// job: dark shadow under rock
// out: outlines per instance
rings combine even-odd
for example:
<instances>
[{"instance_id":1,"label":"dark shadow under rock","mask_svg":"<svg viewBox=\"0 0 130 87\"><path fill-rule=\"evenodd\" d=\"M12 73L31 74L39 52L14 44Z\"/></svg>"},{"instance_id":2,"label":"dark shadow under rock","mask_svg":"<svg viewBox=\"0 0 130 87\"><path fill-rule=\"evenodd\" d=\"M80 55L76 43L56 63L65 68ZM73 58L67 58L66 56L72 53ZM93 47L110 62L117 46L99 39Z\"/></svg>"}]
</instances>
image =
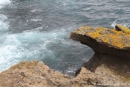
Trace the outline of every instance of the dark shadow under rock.
<instances>
[{"instance_id":1,"label":"dark shadow under rock","mask_svg":"<svg viewBox=\"0 0 130 87\"><path fill-rule=\"evenodd\" d=\"M126 58L119 58L106 54L101 54L96 52L93 57L89 60L89 62L83 64L84 68L85 67L89 70L93 72L96 72L94 71L98 68L96 67L101 67L99 66L104 65L108 68L112 70L111 71L117 75L119 75L123 77L127 80L130 80L130 59Z\"/></svg>"}]
</instances>

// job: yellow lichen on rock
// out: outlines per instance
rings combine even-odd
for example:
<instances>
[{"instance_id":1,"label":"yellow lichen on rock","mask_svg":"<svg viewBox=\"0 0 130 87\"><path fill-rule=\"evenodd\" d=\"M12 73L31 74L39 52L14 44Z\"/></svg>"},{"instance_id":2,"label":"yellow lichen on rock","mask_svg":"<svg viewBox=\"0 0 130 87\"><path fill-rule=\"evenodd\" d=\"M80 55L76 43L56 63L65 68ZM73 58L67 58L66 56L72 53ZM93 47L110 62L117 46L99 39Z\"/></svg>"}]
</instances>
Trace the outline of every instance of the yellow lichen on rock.
<instances>
[{"instance_id":1,"label":"yellow lichen on rock","mask_svg":"<svg viewBox=\"0 0 130 87\"><path fill-rule=\"evenodd\" d=\"M98 38L100 39L100 40L105 43L110 44L114 46L122 49L123 48L122 37L118 36L114 35L116 36L112 35L104 35Z\"/></svg>"},{"instance_id":2,"label":"yellow lichen on rock","mask_svg":"<svg viewBox=\"0 0 130 87\"><path fill-rule=\"evenodd\" d=\"M95 31L93 32L88 32L87 34L93 38L95 38L95 39L99 37L100 37L101 33L101 31L105 30L107 28L95 28Z\"/></svg>"},{"instance_id":3,"label":"yellow lichen on rock","mask_svg":"<svg viewBox=\"0 0 130 87\"><path fill-rule=\"evenodd\" d=\"M117 24L119 25L115 25L118 26L119 29L123 29L121 30L114 29L102 28L100 27L94 28L87 26L83 26L77 29L76 33L81 35L85 35L90 37L94 39L104 43L107 44L108 44L117 48L121 49L125 48L130 47L130 38L129 40L130 36L130 31L127 27Z\"/></svg>"},{"instance_id":4,"label":"yellow lichen on rock","mask_svg":"<svg viewBox=\"0 0 130 87\"><path fill-rule=\"evenodd\" d=\"M97 32L93 33L89 33L87 34L93 38L97 38L101 35Z\"/></svg>"}]
</instances>

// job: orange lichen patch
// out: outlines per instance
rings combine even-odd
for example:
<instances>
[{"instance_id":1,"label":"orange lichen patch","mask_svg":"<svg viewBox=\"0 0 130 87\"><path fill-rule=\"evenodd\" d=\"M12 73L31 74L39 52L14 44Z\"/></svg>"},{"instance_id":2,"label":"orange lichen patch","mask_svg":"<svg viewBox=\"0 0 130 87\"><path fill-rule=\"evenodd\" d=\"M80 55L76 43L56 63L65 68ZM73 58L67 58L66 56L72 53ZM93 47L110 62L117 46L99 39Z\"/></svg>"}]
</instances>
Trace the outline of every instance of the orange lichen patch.
<instances>
[{"instance_id":1,"label":"orange lichen patch","mask_svg":"<svg viewBox=\"0 0 130 87\"><path fill-rule=\"evenodd\" d=\"M103 33L101 32L107 29L105 28L95 28L95 31L93 32L89 32L85 35L88 35L93 38L96 39L99 37L101 37L99 36Z\"/></svg>"},{"instance_id":2,"label":"orange lichen patch","mask_svg":"<svg viewBox=\"0 0 130 87\"><path fill-rule=\"evenodd\" d=\"M98 33L89 33L85 35L89 35L91 37L96 39L97 38L101 35L97 32Z\"/></svg>"},{"instance_id":3,"label":"orange lichen patch","mask_svg":"<svg viewBox=\"0 0 130 87\"><path fill-rule=\"evenodd\" d=\"M88 26L84 26L86 27L80 27L76 32L76 33L81 35L85 35L97 40L98 41L102 42L106 44L108 44L114 47L122 49L128 47L130 47L130 38L129 40L130 36L129 29L126 34L126 28L124 33L123 31L118 31L114 29L102 28L98 27L96 28L92 28Z\"/></svg>"},{"instance_id":4,"label":"orange lichen patch","mask_svg":"<svg viewBox=\"0 0 130 87\"><path fill-rule=\"evenodd\" d=\"M102 39L102 41L106 42L104 43L109 43L110 42L109 39L109 37L108 39L105 35Z\"/></svg>"},{"instance_id":5,"label":"orange lichen patch","mask_svg":"<svg viewBox=\"0 0 130 87\"><path fill-rule=\"evenodd\" d=\"M99 31L103 30L107 30L109 28L98 27L94 28L97 29Z\"/></svg>"},{"instance_id":6,"label":"orange lichen patch","mask_svg":"<svg viewBox=\"0 0 130 87\"><path fill-rule=\"evenodd\" d=\"M101 31L105 30L107 28L95 28L95 31L93 32L89 32L86 34L95 39L99 37L101 35Z\"/></svg>"},{"instance_id":7,"label":"orange lichen patch","mask_svg":"<svg viewBox=\"0 0 130 87\"><path fill-rule=\"evenodd\" d=\"M115 36L111 35L110 35L107 37L111 39L111 42L108 42L108 43L113 45L114 46L122 49L123 47L122 38L116 35Z\"/></svg>"},{"instance_id":8,"label":"orange lichen patch","mask_svg":"<svg viewBox=\"0 0 130 87\"><path fill-rule=\"evenodd\" d=\"M118 36L119 35L127 35L121 31L117 31L114 29L112 29L111 32L116 35Z\"/></svg>"},{"instance_id":9,"label":"orange lichen patch","mask_svg":"<svg viewBox=\"0 0 130 87\"><path fill-rule=\"evenodd\" d=\"M122 38L117 36L111 35L102 35L97 39L101 42L104 42L105 43L113 46L121 49L123 48Z\"/></svg>"}]
</instances>

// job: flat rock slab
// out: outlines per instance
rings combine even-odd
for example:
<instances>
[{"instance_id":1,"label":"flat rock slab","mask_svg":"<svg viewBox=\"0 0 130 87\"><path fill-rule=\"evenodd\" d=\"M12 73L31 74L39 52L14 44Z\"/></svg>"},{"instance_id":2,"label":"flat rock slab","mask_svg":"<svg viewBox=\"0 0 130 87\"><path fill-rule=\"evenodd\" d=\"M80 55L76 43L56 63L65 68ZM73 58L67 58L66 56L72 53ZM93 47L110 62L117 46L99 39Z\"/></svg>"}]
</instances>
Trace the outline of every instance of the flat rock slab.
<instances>
[{"instance_id":1,"label":"flat rock slab","mask_svg":"<svg viewBox=\"0 0 130 87\"><path fill-rule=\"evenodd\" d=\"M104 28L98 27L94 28L87 26L83 26L72 32L70 36L71 39L79 41L84 44L90 46L93 50L97 52L109 54L115 56L126 58L130 58L130 34L130 30L124 26L120 25L115 25L117 26L115 27L119 29L115 29Z\"/></svg>"}]
</instances>

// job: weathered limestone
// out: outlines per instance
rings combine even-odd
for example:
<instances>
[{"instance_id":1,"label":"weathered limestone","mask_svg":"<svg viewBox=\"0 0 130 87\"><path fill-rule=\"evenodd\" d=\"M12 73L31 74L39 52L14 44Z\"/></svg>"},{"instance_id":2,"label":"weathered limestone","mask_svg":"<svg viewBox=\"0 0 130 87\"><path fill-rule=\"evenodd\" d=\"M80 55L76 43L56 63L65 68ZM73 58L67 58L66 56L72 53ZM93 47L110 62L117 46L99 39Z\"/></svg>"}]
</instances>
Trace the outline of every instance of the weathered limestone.
<instances>
[{"instance_id":1,"label":"weathered limestone","mask_svg":"<svg viewBox=\"0 0 130 87\"><path fill-rule=\"evenodd\" d=\"M95 74L97 74L103 78L97 80L101 82L100 85L108 86L113 87L113 86L120 87L129 87L130 85L130 32L129 34L130 30L128 28L119 24L114 27L117 29L99 28L92 28L88 26L81 27L75 31L72 32L70 38L74 40L80 41L82 43L91 47L95 52L94 56L86 63L84 63L84 67L89 70ZM78 74L80 73L80 69L77 73Z\"/></svg>"},{"instance_id":2,"label":"weathered limestone","mask_svg":"<svg viewBox=\"0 0 130 87\"><path fill-rule=\"evenodd\" d=\"M89 46L95 51L99 52L100 53L105 53L115 56L125 58L123 57L128 58L130 58L130 35L129 33L125 33L121 31L118 31L114 29L102 28L93 28L86 26L82 27L81 27L75 31L71 33L71 37L70 38L81 42L81 43L85 44ZM127 31L124 32L130 32L128 29Z\"/></svg>"},{"instance_id":3,"label":"weathered limestone","mask_svg":"<svg viewBox=\"0 0 130 87\"><path fill-rule=\"evenodd\" d=\"M94 86L98 80L96 76L85 68L83 66L82 68L80 73L82 73L76 76L78 77L71 78L67 75L59 73L61 72L55 71L51 69L42 62L32 61L31 62L23 61L18 64L13 66L9 69L1 73L0 74L0 87L94 87Z\"/></svg>"},{"instance_id":4,"label":"weathered limestone","mask_svg":"<svg viewBox=\"0 0 130 87\"><path fill-rule=\"evenodd\" d=\"M29 62L25 61L21 62L20 63L13 66L9 69L0 73L0 87L130 87L130 36L130 30L127 28L121 25L116 25L116 29L100 28L92 28L87 26L83 27L81 27L75 31L72 32L70 38L79 41L84 44L90 46L95 52L94 56L87 62L83 64L83 68L82 66L79 70L78 69L75 76L74 77L70 77L57 71L55 71L51 69L42 62L34 61Z\"/></svg>"},{"instance_id":5,"label":"weathered limestone","mask_svg":"<svg viewBox=\"0 0 130 87\"><path fill-rule=\"evenodd\" d=\"M102 64L102 62L107 62L106 60L102 61L99 61L102 59L97 59L97 54L92 58L89 63L84 64L84 67L82 67L77 75L78 76L73 77L73 78L68 76L68 75L63 74L59 73L61 72L55 71L51 69L42 62L33 61L29 62L25 61L21 62L18 64L13 66L9 69L1 73L0 74L0 87L102 87L106 86L109 87L129 87L129 83L128 83L127 79L123 79L120 77L115 75L111 70L112 66L111 68L109 68ZM112 60L108 58L107 58L108 61ZM112 64L115 62L111 63ZM89 64L91 65L86 65ZM92 62L92 66L91 64ZM96 61L98 62L95 62ZM86 69L87 68L89 69Z\"/></svg>"},{"instance_id":6,"label":"weathered limestone","mask_svg":"<svg viewBox=\"0 0 130 87\"><path fill-rule=\"evenodd\" d=\"M11 67L11 68L6 71L2 72L0 75L0 87L66 87L71 84L70 83L69 76L65 75L62 75L60 72L56 71L55 72L52 70L42 62L32 61L30 62L24 61L20 63Z\"/></svg>"}]
</instances>

